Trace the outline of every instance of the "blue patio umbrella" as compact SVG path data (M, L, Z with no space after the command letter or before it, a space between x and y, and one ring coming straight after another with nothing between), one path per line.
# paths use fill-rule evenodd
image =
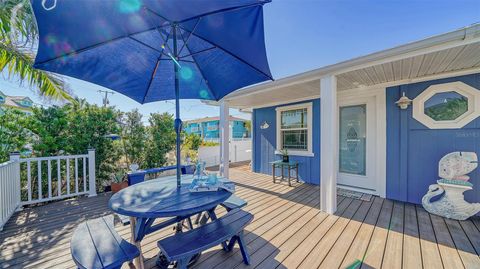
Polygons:
M100 1L84 0L68 1L46 0L32 0L31 4L36 17L39 33L38 51L35 61L35 68L65 75L98 84L123 94L140 103L145 103L172 99L176 99L176 111L175 128L177 136L177 185L180 186L180 133L182 126L179 113L179 99L192 99L219 100L234 90L253 84L272 79L267 60L264 38L263 13L263 4L270 1L254 0L211 0L207 1L193 0L110 0Z

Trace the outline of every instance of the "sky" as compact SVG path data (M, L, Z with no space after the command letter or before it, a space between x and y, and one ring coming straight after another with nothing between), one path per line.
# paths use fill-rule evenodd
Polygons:
M338 0L334 1L314 0L275 0L264 6L265 39L269 64L273 77L277 79L393 47L457 29L480 22L480 0L422 0L418 1L402 0ZM117 93L109 97L110 103L123 111L127 111L138 108L146 120L150 113L159 112L175 113L173 101L151 103L142 105L120 94ZM96 85L67 77L69 86L75 95L91 103L102 104L102 95L97 91L106 89ZM181 100L181 118L185 120L208 116L219 116L219 108L205 105L195 100ZM0 77L0 90L8 95L28 95L38 104L44 101L30 89L19 86L17 82ZM251 116L232 109L231 115L247 118Z

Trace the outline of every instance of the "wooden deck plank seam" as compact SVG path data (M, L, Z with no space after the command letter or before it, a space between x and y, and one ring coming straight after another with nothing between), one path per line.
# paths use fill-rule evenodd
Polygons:
M372 208L373 204L373 199L370 201L363 201L362 205L363 204L368 203L370 204L368 209L362 219L362 225L369 213ZM321 265L325 259L333 248L341 236L338 236L334 243L325 257L322 261ZM341 261L340 262L341 265L346 256L351 246L351 243L350 245L345 252L343 257ZM359 231L361 227L361 224L355 232L354 237L353 235L354 240ZM361 207L360 205L359 209Z
M321 238L320 237L314 246L313 246L308 254L304 256L304 258L300 264L299 263L299 267L302 266L302 265L308 257L309 256L311 255L313 251L316 247L328 233L335 225L342 216L343 218L343 216L347 210L352 204L354 201L354 199L350 198L351 200L347 207L345 209L340 216L335 216L337 217L334 222L330 227L328 227L327 231L323 234ZM358 208L354 211L358 210Z
M363 263L364 259L365 259L366 253L372 237L373 235L374 229L376 226L380 217L381 209L385 200L383 198L380 207L379 212L376 218L374 226L371 233L368 241L366 245L364 253L362 253L361 257L358 258L360 258L362 263ZM371 225L369 224L362 223L354 238L354 242L357 237L363 225ZM342 264L343 264L345 259L349 252L352 246L353 245L350 245L341 263Z

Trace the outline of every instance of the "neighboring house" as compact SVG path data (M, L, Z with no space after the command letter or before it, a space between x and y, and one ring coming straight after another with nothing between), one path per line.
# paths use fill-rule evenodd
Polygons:
M206 117L204 118L186 121L184 123L184 129L186 133L193 133L201 136L204 141L218 141L219 137L219 117ZM231 116L230 116L229 120L230 124L230 138L237 139L241 139L250 138L250 133L247 127L249 121L247 120Z
M336 187L356 190L406 202L420 203L429 186L438 180L438 162L445 154L455 151L471 151L480 154L480 23L465 28L303 73L246 88L230 94L223 99L223 106L240 109L252 112L253 146L252 170L256 172L271 174L273 169L269 162L280 159L279 150L288 149L291 160L299 162L300 178L306 182L321 185L321 208L329 213L336 210ZM480 167L470 174L473 190L465 193L466 200L470 202L480 202ZM404 95L414 101L405 109L400 108L396 102Z
M31 114L32 112L32 108L33 102L29 97L23 96L8 96L4 94L4 93L0 91L0 111L4 109L14 109L23 112L27 114Z

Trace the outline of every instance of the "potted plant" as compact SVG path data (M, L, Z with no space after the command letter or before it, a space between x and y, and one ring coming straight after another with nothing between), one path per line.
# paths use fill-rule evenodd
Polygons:
M287 149L282 149L280 152L282 156L282 161L285 162L289 162L289 158L288 151Z
M125 180L125 175L124 171L119 171L111 175L111 189L112 193L115 193L127 187L128 187L128 181Z

